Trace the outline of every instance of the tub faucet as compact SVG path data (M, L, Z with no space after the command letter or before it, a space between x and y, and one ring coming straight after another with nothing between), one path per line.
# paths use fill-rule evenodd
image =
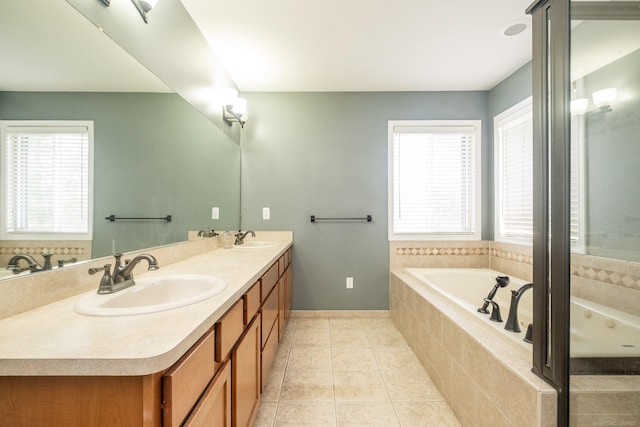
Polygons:
M235 241L235 245L240 245L244 243L244 238L249 234L251 234L253 238L254 236L255 238L255 232L250 230L243 233L239 230L237 234L235 235L236 239Z
M511 302L510 303L510 308L507 321L505 327L506 330L519 333L521 330L519 326L518 315L518 307L520 299L525 292L533 287L533 283L529 283L522 286L516 291L512 290Z
M487 304L491 304L492 308L491 317L490 315L490 320L496 322L500 322L504 321L502 319L499 305L494 301L488 298L483 299Z
M488 295L484 300L482 307L478 308L477 311L484 314L488 314L489 312L487 309L489 305L495 296L499 288L504 288L509 284L510 280L508 276L496 276L496 283Z

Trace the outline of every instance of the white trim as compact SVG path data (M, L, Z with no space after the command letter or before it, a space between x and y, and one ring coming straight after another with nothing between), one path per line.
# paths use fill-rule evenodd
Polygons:
M500 141L500 136L499 132L504 123L521 118L523 115L532 113L532 98L531 96L495 116L493 121L494 125L493 146L494 144L494 183L493 187L494 199L494 241L521 245L532 246L532 239L521 236L508 235L501 233L501 212L502 208L501 175L501 166L503 162L501 158Z
M89 163L88 220L88 229L87 233L43 233L39 234L31 233L10 233L5 230L5 221L0 221L0 239L5 240L39 240L50 241L54 240L85 241L93 239L93 216L94 161L94 121L48 120L0 120L0 169L3 169L4 160L3 156L6 138L7 128L24 126L25 127L37 127L58 129L64 127L86 127L88 132L89 154ZM0 211L4 217L6 195L4 174L0 170Z
M416 240L414 241L445 240L480 240L482 233L482 130L482 120L388 120L388 237L389 241ZM398 128L406 133L412 128L421 128L425 129L438 127L449 129L457 128L467 130L474 129L474 155L473 162L475 171L474 184L474 233L436 233L408 234L394 233L394 190L393 143L394 129Z

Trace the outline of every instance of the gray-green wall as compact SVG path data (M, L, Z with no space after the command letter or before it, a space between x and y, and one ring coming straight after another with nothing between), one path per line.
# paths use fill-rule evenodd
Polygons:
M493 177L492 121L494 115L531 95L530 63L490 91L466 92L308 93L245 93L250 110L250 117L242 136L242 223L244 229L294 230L293 309L337 310L344 309L388 309L389 250L387 232L387 166L387 120L434 119L481 119L483 128L482 174L482 189L483 239L493 239ZM367 214L373 215L373 222L344 222L310 223L310 215L329 217L360 217ZM271 220L262 220L262 207L271 207ZM354 289L346 289L345 281L346 276L354 277Z
M198 230L210 226L216 230L230 226L237 227L239 212L239 146L176 94L127 93L50 93L0 92L0 120L94 120L94 240L92 249L93 257L112 254L112 238L119 252L186 240L188 230ZM163 217L168 214L173 214L173 221L122 221L110 222L103 219L110 214L121 216ZM220 221L211 220L211 209L214 205L220 207Z

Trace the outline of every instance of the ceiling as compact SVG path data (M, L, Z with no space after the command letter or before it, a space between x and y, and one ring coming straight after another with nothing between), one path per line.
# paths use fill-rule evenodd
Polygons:
M530 17L524 13L532 0L452 0L446 1L424 0L326 0L315 2L304 0L239 0L233 1L211 0L181 0L184 5L241 91L396 91L489 90L531 59L531 34ZM516 36L506 37L503 33L506 28L517 22L527 22L527 30Z

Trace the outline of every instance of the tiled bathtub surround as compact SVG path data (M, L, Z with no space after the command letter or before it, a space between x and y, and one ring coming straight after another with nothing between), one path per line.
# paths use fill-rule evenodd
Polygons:
M412 267L437 268L490 268L528 281L532 281L532 247L489 241L399 241L390 243L390 270Z
M572 253L571 258L571 291L572 295L640 317L640 263Z
M556 391L531 372L531 359L514 350L508 345L496 338L470 317L440 297L421 287L413 276L401 270L393 270L390 276L390 317L404 337L462 424L472 426L554 426L556 421Z

